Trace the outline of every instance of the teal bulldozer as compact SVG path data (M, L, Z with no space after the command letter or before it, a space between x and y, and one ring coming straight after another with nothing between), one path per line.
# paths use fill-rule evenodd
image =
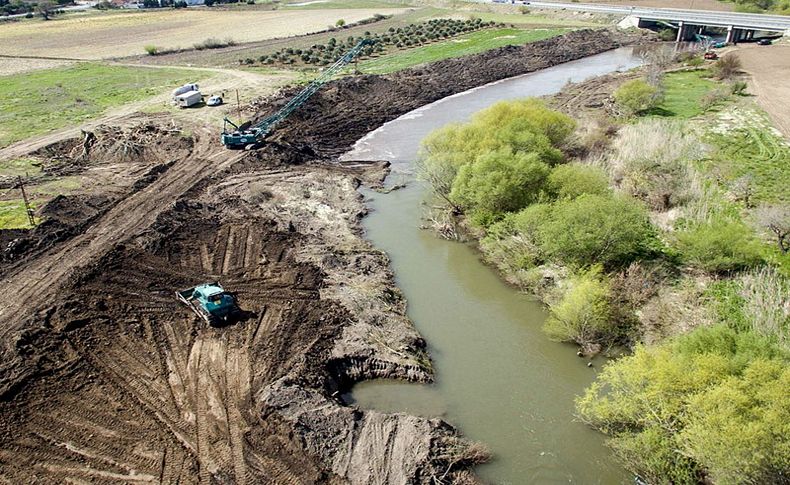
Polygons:
M189 307L208 324L212 326L216 326L229 323L232 318L237 316L240 312L235 296L228 292L217 282L213 282L203 284L181 291L177 291L176 295L178 299Z

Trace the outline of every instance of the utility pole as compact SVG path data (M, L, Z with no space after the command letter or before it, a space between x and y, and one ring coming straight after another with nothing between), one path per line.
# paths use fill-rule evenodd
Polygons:
M35 223L34 212L29 202L27 195L25 191L23 178L19 174L18 179L19 188L20 188L26 211L29 222L32 228L36 225Z
M239 93L238 89L235 90L236 92L237 106L239 123L241 123L241 119L242 119L240 102L239 97Z

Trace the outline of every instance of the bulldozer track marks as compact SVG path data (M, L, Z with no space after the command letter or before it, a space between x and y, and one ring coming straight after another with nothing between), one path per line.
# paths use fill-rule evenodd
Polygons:
M67 336L74 361L81 365L64 365L62 373L75 382L77 392L56 394L53 401L41 399L26 418L30 429L45 430L35 436L35 446L23 445L24 440L16 441L12 451L0 451L0 477L17 482L26 480L2 471L2 463L20 459L20 453L28 453L26 460L49 477L62 482L73 482L291 484L309 483L291 470L292 445L278 444L271 450L250 439L250 432L261 425L252 393L282 375L279 367L271 363L284 343L278 333L284 318L292 318L319 301L319 280L308 267L291 262L287 239L272 245L267 227L254 222L220 224L200 230L198 238L186 241L179 237L147 251L136 247L125 250L113 271L100 271L81 281L75 301L89 301L94 297L103 303L99 314L122 312L123 318L112 324L89 326ZM169 290L173 281L190 281L205 274L215 274L238 293L242 309L254 315L225 328L209 327L180 305ZM190 255L178 264L171 264L167 244L175 244L179 254ZM71 318L67 310L53 318Z
M5 294L14 294L18 296L0 308L0 321L5 322L0 329L0 337L4 337L21 323L15 316L21 313L21 305L36 301L45 302L55 301L54 294L61 286L66 278L77 269L97 260L117 244L148 228L159 214L213 170L223 169L238 161L243 155L239 154L231 155L219 148L215 152L200 156L207 147L198 146L191 155L178 162L154 183L121 201L82 234L63 244L52 249L27 266L24 271L8 275L0 283L0 290Z
M0 338L8 338L28 324L21 316L45 309L50 329L66 329L52 347L61 353L43 377L33 378L17 404L0 400L0 483L28 483L41 476L54 483L216 483L292 485L327 480L285 423L262 413L256 398L265 387L295 369L319 383L325 371L323 364L302 357L324 344L326 353L346 318L340 307L321 300L319 292L324 276L316 265L296 261L304 237L271 218L261 219L253 212L226 213L200 195L205 187L204 174L217 174L245 155L213 150L207 143L198 143L189 156L178 160L153 183L115 204L81 233L32 258L20 272L6 274L0 284L0 291L18 295L17 302L41 301L49 306L23 309L6 305L0 308ZM174 291L215 278L237 295L245 317L226 327L209 327L175 299ZM288 169L265 170L244 176L249 182L231 187L237 188L263 177L267 185L281 177L297 185L301 180ZM195 212L208 216L195 224ZM326 318L338 323L323 327Z

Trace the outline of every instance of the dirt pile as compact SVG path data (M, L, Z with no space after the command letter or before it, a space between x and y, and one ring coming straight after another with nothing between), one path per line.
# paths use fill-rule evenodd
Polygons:
M216 145L216 133L198 128L187 146L168 153L158 141L132 145L81 139L57 152L123 161L145 159L145 167L118 171L133 180L126 195L98 205L60 200L47 209L74 233L16 258L0 283L0 293L15 296L0 309L0 479L14 483L86 481L113 483L456 483L476 480L468 470L486 454L475 452L443 421L370 412L344 406L337 396L356 381L382 376L430 382L432 373L424 342L405 315L405 302L396 287L385 256L364 239L359 221L366 211L357 185L381 181L387 171L384 163L339 164L333 159L369 130L415 107L477 85L616 47L624 41L604 32L585 32L520 48L510 48L383 77L348 78L331 83L285 124L263 148L254 152L229 152ZM174 298L173 291L216 279L236 294L245 317L229 327L208 328Z
M41 169L40 173L27 178L26 187L34 192L39 185L60 181L63 177L80 177L80 183L89 189L80 194L58 195L45 203L39 213L43 222L30 231L16 231L9 234L4 231L0 234L0 275L24 264L25 260L40 254L44 251L81 233L118 202L152 183L170 167L175 159L188 156L194 148L192 138L181 136L180 130L170 123L154 117L123 128L102 125L92 132L83 132L83 136L62 140L37 150L28 157L36 161ZM0 189L4 185L0 179Z
M313 152L322 157L333 157L344 153L360 138L380 125L416 108L448 96L488 83L596 54L636 42L638 38L607 30L580 30L558 37L520 46L508 46L488 51L478 55L445 60L384 76L369 75L345 78L329 83L282 124L275 133L273 138ZM257 117L263 117L287 101L295 90L291 90L269 103L269 109L261 111Z

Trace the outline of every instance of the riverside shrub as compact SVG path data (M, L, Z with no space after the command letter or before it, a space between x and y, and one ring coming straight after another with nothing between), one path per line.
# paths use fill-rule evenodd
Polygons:
M563 294L557 302L550 305L549 310L550 314L544 325L543 329L551 339L562 341L572 341L583 345L597 341L607 331L611 314L609 303L610 286L608 281L601 273L600 267L596 267L570 278L569 287Z
M504 149L479 156L474 162L462 165L452 185L450 200L470 213L473 221L481 225L488 225L500 215L509 212L516 211L536 201L541 193L550 171L549 166L541 160L539 154L519 152L515 154Z
M555 198L564 199L572 199L584 194L605 195L609 190L609 183L607 174L601 169L590 165L574 164L565 164L554 168L548 178L548 190Z
M750 228L741 221L730 220L719 217L708 222L695 225L687 229L675 232L675 246L684 261L691 265L707 271L716 273L739 270L758 265L763 262L763 247Z
M584 194L574 199L558 201L552 204L550 211L526 213L525 217L534 219L530 221L522 221L523 225L533 224L536 230L539 247L545 256L571 266L584 267L599 263L609 268L626 264L641 256L651 252L656 245L656 238L643 205L634 199L622 196Z
M653 86L641 79L634 79L623 84L613 93L614 101L629 115L634 115L648 110L658 105L661 100L659 89Z
M498 103L474 115L468 123L448 125L430 134L423 142L418 168L419 177L428 182L436 194L449 200L450 193L454 191L455 198L463 204L463 209L473 213L479 205L483 211L495 206L509 207L513 211L525 206L513 208L509 201L478 200L475 193L466 190L489 183L473 175L482 175L481 170L470 167L466 171L463 181L454 186L458 174L462 167L479 163L503 168L528 159L551 167L565 161L561 148L575 127L574 121L565 115L547 108L538 99L523 100ZM525 190L533 191L538 188L529 183ZM490 153L499 153L497 160L491 157ZM533 198L532 193L523 200ZM509 175L514 172L505 170ZM510 200L512 193L506 196Z
M706 477L723 484L756 483L783 483L790 469L790 406L786 398L790 377L787 356L769 341L750 332L740 333L723 325L699 329L653 348L638 346L633 355L608 364L576 404L578 413L584 421L609 435L608 443L628 468L650 483L698 483Z

